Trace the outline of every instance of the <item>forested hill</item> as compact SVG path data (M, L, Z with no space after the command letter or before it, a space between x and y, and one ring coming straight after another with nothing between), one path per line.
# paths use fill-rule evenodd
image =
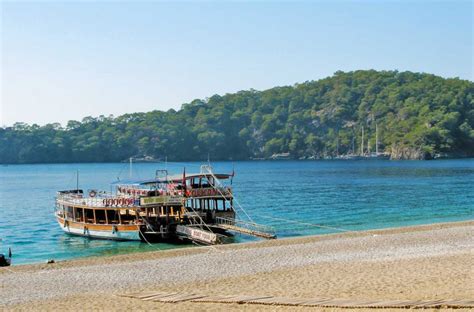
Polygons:
M474 156L474 83L466 80L446 79L432 75L408 72L371 71L339 72L329 78L261 91L248 90L222 96L215 95L205 100L195 100L188 104L183 104L179 112L175 110L128 114L117 117L86 117L80 122L71 120L63 128L59 123L42 126L18 123L11 127L0 128L0 163L89 162L110 162L121 161L132 156L150 156L163 159L166 155L169 160L204 160L210 155L212 160L266 158L276 153L290 153L291 158L311 157L315 158L360 152L361 132L364 127L366 150L368 141L370 150L375 151L375 127L378 126L379 150L391 153L392 158L431 158L438 154L452 156Z

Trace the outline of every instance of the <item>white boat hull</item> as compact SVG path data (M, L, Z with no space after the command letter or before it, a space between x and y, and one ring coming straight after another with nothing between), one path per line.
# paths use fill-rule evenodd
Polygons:
M73 222L67 221L65 225L64 220L58 218L58 222L60 226L63 231L69 234L81 236L86 237L103 239L120 240L126 240L139 241L141 240L138 227L134 226L137 229L133 230L121 230L119 225L114 231L113 225L104 225L84 224Z

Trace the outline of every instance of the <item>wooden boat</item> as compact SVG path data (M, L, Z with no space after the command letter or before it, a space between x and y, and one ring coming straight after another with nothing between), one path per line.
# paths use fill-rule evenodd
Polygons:
M115 192L109 193L91 190L86 195L81 189L58 191L56 199L56 217L59 224L66 233L94 238L121 240L161 241L188 240L206 244L215 244L223 242L225 237L231 236L230 231L240 231L236 224L232 190L230 186L225 186L222 181L231 179L234 174L215 174L209 166L201 166L201 172L187 175L183 170L183 175L169 176L167 170L157 170L155 179L142 181L129 181L114 183ZM243 233L252 235L247 229Z

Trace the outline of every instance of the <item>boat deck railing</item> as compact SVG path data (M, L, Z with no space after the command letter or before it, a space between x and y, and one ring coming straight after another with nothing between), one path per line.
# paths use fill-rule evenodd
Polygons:
M187 196L190 197L219 197L232 198L233 194L232 193L232 189L229 187L225 186L208 186L204 187L196 185L192 185L190 189L188 189Z
M100 207L121 207L128 208L134 206L138 203L134 197L121 196L117 196L112 194L101 194L101 197L80 197L69 195L58 195L57 200L63 203L77 206ZM108 204L107 200L110 200L110 204Z

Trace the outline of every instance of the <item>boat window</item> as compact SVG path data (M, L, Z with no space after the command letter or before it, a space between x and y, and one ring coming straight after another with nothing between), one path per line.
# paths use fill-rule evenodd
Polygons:
M66 217L70 219L74 218L73 217L73 207L67 206L66 209Z
M217 208L215 209L220 210L225 210L225 200L217 200Z
M105 210L98 209L97 208L95 212L96 216L96 223L101 224L106 224L106 217Z
M159 190L155 190L157 189L150 191L148 192L148 196L159 196L161 195Z
M120 212L120 217L122 224L133 224L136 219L135 214L130 214L130 210L126 209L121 209Z
M85 223L94 223L94 219L93 210L91 209L84 209Z
M83 209L81 208L76 208L75 211L75 220L78 222L84 222L84 220Z
M119 222L119 215L117 210L108 209L110 210L106 210L108 222L111 224L118 224Z
M208 179L207 177L202 177L200 183L202 188L207 188L212 186L211 181L212 183L212 178Z

